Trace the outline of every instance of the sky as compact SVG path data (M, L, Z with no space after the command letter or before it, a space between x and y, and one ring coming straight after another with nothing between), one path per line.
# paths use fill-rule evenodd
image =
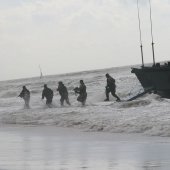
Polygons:
M111 67L115 67L128 65L141 64L140 46L139 35L136 0L0 0L0 76L0 80L14 79L40 76L39 65L41 66L43 74L46 75L75 72L78 71L99 69ZM151 0L152 8L153 32L155 47L155 54L156 62L169 60L170 48L169 49L170 39L170 0ZM143 46L145 63L152 62L151 38L149 16L149 0L139 0Z

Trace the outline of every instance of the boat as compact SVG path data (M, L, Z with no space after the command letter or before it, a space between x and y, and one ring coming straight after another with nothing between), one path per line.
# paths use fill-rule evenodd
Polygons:
M152 92L150 93L155 93L161 96L166 98L170 98L170 62L169 62L162 65L159 64L161 63L158 63L155 65L148 67L134 68L133 67L131 72L135 74L145 91Z
M132 68L131 72L134 73L141 84L144 90L143 94L148 93L155 93L161 96L161 97L170 98L170 62L164 63L156 63L155 60L154 45L153 38L152 23L152 19L151 15L152 13L151 8L151 4L150 0L149 0L150 6L150 15L151 31L152 45L153 63L151 66L145 66L144 62L143 53L141 34L140 20L139 9L139 0L137 0L138 18L139 24L140 40L141 56L142 60L142 64L140 67L136 67Z

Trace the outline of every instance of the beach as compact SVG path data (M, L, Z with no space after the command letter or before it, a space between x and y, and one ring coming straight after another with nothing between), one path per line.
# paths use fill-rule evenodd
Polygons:
M170 138L164 137L154 137L144 136L137 134L117 134L93 132L84 132L75 129L61 128L50 126L17 126L14 125L10 126L4 126L0 128L0 169L3 170L65 170L79 170L83 169L92 170L123 170L127 169L132 170L168 170L170 166Z

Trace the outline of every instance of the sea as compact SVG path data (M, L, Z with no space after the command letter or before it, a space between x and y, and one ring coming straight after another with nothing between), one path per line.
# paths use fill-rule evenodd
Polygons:
M0 82L0 170L32 170L36 169L41 170L77 170L81 169L94 170L123 170L127 169L132 170L169 170L170 164L170 158L169 154L170 150L170 99L162 98L155 94L147 94L133 101L127 101L132 97L142 92L143 89L135 75L131 73L131 66L126 66L99 70L87 71L57 75L43 76L40 80L40 77L3 81ZM105 97L106 73L109 73L116 81L116 94L121 98L121 102L116 102L116 99L110 95L110 101L104 102ZM71 106L64 104L64 106L60 106L60 96L56 89L59 81L62 81L68 89ZM84 80L87 90L87 101L84 107L77 100L77 96L73 89L78 86L80 80ZM45 100L41 100L44 83L54 91L53 103L51 108L45 105ZM23 99L18 97L22 89L22 86L26 86L31 92L30 108L25 108Z
M68 127L90 131L98 131L114 133L139 133L151 136L170 136L170 99L161 98L161 97L155 94L148 94L133 101L127 101L127 100L143 91L143 89L134 74L131 73L131 67L117 67L119 68L102 69L104 70L87 71L76 73L65 74L61 75L45 76L41 79L39 77L33 78L4 81L0 81L0 124L32 125L52 125L58 127ZM110 95L110 102L104 102L106 81L105 74L108 73L116 79L116 92L123 102L118 102ZM78 86L81 79L83 79L87 88L88 97L87 98L86 106L82 108L81 103L77 103L77 95L75 94L73 89ZM59 81L62 81L68 89L71 106L64 105L64 107L60 106L60 96L56 89ZM47 107L45 101L41 101L43 86L45 84L54 91L53 105L51 109ZM24 101L18 97L22 89L23 84L30 90L31 94L30 109L24 108Z

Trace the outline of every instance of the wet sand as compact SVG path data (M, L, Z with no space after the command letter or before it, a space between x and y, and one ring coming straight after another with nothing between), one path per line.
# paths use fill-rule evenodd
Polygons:
M85 170L83 169L90 170L169 170L170 164L170 138L162 137L148 137L135 134L116 134L89 132L81 132L77 130L54 127L42 126L37 127L17 126L6 127L0 126L0 170Z

